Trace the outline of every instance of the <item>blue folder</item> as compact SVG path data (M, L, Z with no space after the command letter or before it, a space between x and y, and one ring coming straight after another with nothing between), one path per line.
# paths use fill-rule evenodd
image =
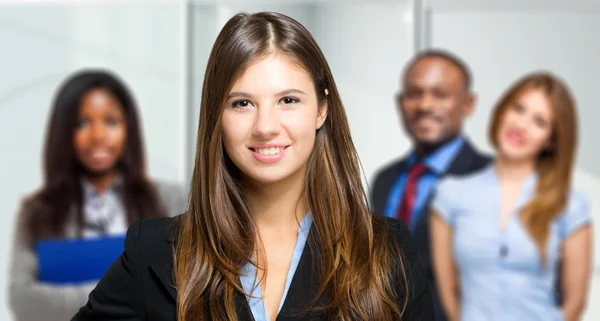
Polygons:
M120 236L111 236L88 239L66 239L41 241L36 244L36 248L38 261L38 278L40 282L55 284L74 284L95 281L99 280L110 266L121 254L124 250L124 243L125 235Z

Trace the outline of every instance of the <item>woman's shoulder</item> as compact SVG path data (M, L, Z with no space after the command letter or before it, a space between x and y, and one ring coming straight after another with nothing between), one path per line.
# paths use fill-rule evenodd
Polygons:
M569 211L578 211L587 210L589 206L589 199L587 195L583 192L579 190L572 188L569 193L568 198L568 203L567 207Z
M162 242L173 243L177 236L179 229L179 223L183 214L172 217L165 217L146 219L141 219L133 222L128 231L128 237L136 237L142 244L157 242Z
M42 189L39 189L34 191L27 194L22 195L19 202L19 209L21 212L24 211L26 212L33 211L37 208L43 206L42 197L41 199Z
M590 208L590 204L589 199L587 195L581 191L575 189L571 189L567 197L567 202L564 209L561 214L558 218L561 222L565 223L569 223L571 221L586 221L591 220Z
M562 220L568 219L574 216L589 216L590 204L589 199L586 194L581 191L571 188L568 192L566 199L566 203L562 211L557 217L557 219Z
M172 302L172 298L176 298L176 292L173 286L172 272L173 252L172 235L177 232L179 217L167 218L141 219L132 223L128 229L124 244L125 250L118 259L106 271L94 289L88 296L88 303L79 309L78 314L71 320L105 320L109 319L130 320L139 318L148 313L147 304L158 304L167 311L171 311L172 304L165 301Z
M153 260L154 258L159 259L172 256L172 249L179 231L179 223L181 215L173 217L166 217L147 219L140 219L131 224L127 232L125 243L127 247L134 247L138 249L142 252L144 257Z
M41 190L38 190L22 196L17 206L17 213L16 220L17 218L17 223L20 227L28 221L34 216L41 211L46 207L42 201L40 196Z
M563 239L579 229L592 223L592 219L588 197L583 193L572 188L569 192L567 199L567 203L564 209L560 215L558 215L555 221L558 225L559 229L559 236Z

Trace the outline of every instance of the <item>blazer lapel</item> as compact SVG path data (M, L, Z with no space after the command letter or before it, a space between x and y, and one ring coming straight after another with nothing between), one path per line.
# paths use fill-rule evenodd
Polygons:
M149 267L164 288L175 303L177 299L177 289L174 276L173 263L170 261L161 261L153 262ZM254 321L247 300L243 293L237 293L235 300L235 304L236 310L239 320L244 321ZM166 241L168 248L168 255L164 257L172 257L172 247L176 241L176 234L170 234Z
M307 312L306 308L316 296L320 283L321 277L317 267L318 261L315 259L317 239L316 232L311 228L297 268L292 279L288 292L276 321L293 321L326 320L325 315L321 313ZM173 263L169 260L151 262L149 268L160 282L171 298L176 302L177 296L177 290L173 272ZM237 293L235 300L235 304L236 310L239 320L250 321L254 320L246 297L244 293ZM160 257L172 257L172 247L176 240L176 234L170 234L166 241L167 250L168 252L166 256L160 254ZM321 296L317 302L317 306L321 306L327 298L326 293Z
M164 248L160 247L155 249L155 253L162 253L161 255L157 255L154 257L161 258L150 263L150 269L158 279L175 303L177 299L177 290L173 270L174 268L172 260L173 256L173 248L177 241L178 232L177 227L180 225L176 223L182 218L179 216L171 220L171 224L167 227L166 236L164 244Z
M154 264L150 267L158 278L165 289L170 295L175 302L177 298L177 291L174 278L173 271L173 264ZM243 293L237 293L235 300L235 304L236 310L239 320L246 320L250 321L254 320L251 313L246 297Z
M324 315L316 314L313 312L307 312L306 308L314 299L317 293L321 278L320 274L318 273L317 262L315 259L316 250L315 245L317 244L316 235L312 228L308 235L307 241L296 270L293 277L286 297L281 310L277 317L276 321L309 320L317 320L324 319ZM324 295L318 299L317 305L322 304L327 297Z
M172 262L162 262L158 263L154 263L150 265L150 268L159 280L165 289L169 294L175 302L177 298L177 290L175 285L175 281L173 271L173 266Z
M254 318L252 314L246 297L244 293L239 293L239 291L236 295L235 302L235 306L237 315L239 319L239 320L243 320L254 321Z

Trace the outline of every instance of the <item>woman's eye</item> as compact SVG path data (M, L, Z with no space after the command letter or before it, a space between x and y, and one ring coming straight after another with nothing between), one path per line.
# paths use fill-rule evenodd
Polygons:
M252 104L247 100L237 100L232 103L232 107L235 108L245 108L250 106Z
M293 104L299 102L299 100L295 98L291 97L285 97L283 98L282 98L281 102L282 102L287 105L289 104Z
M106 120L106 124L109 126L115 126L120 122L115 118L110 118Z
M545 120L541 118L536 118L535 121L536 125L541 128L545 128L548 124L549 123Z
M89 125L89 121L85 119L80 119L79 121L78 119L77 126L79 128L83 128Z

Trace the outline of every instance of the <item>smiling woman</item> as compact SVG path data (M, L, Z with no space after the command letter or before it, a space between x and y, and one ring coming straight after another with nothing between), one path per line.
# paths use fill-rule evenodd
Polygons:
M77 158L86 172L95 176L103 176L110 177L110 174L116 173L114 169L117 162L124 152L127 133L127 127L124 110L119 101L109 90L101 89L93 89L83 96L79 111L77 127L74 136L74 145Z
M140 221L131 227L125 242L125 252L106 274L74 320L170 320L175 321L274 320L434 320L431 299L417 253L406 225L396 220L373 215L369 212L361 180L359 162L339 93L325 57L309 32L294 19L278 13L237 14L227 22L213 46L204 79L196 156L189 211L177 218Z
M223 113L223 129L224 145L228 155L246 177L258 182L276 182L295 175L303 178L306 174L306 162L313 149L317 130L324 124L327 114L327 104L319 105L313 82L309 74L288 58L281 55L268 55L253 63L233 85L232 92L228 97Z
M10 270L10 305L16 320L68 320L82 305L109 263L122 251L122 242L114 243L110 239L123 237L129 225L137 219L179 214L185 207L185 195L179 185L151 182L146 174L143 142L135 101L126 86L114 75L104 70L84 70L71 75L58 90L52 107L44 153L44 182L40 190L24 200L18 216ZM61 243L62 238L70 241Z
M559 320L574 321L579 319L585 305L591 268L591 219L587 197L571 187L571 176L577 144L577 121L575 101L565 83L555 75L545 72L527 74L512 85L500 99L493 113L489 136L496 150L496 159L493 165L469 176L448 178L439 185L433 203L433 216L431 227L435 273L441 299L450 320L483 320L492 315L502 315L508 320ZM563 298L562 303L557 303L556 296L559 292Z

